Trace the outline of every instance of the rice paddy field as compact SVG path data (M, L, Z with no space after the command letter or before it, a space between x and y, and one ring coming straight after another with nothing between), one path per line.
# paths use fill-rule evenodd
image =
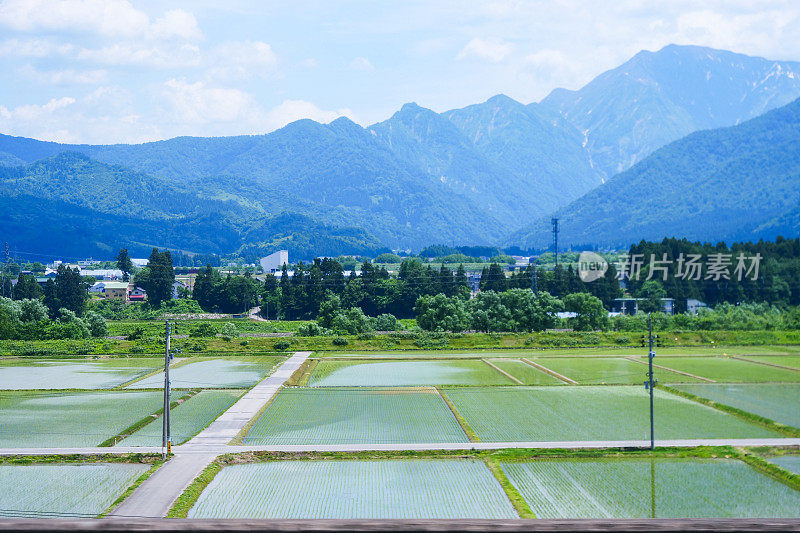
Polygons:
M0 447L84 447L95 446L125 429L161 407L163 397L160 391L97 391L91 392L50 393L46 392L0 392Z
M671 369L682 371L718 382L738 383L745 382L800 382L800 372L793 370L764 365L748 361L723 357L671 357L656 357L654 362L661 366Z
M170 368L170 379L174 388L237 388L252 387L268 375L283 358L272 356L258 357L217 358L208 359L198 358L182 362ZM162 388L165 375L161 372L131 384L126 388L133 389Z
M625 358L605 357L552 357L533 359L539 364L581 384L641 384L647 380L646 374L648 369L646 365ZM687 376L659 369L658 374L660 380L664 382L696 382L701 380Z
M716 402L734 407L796 428L800 428L800 384L794 383L757 383L737 384L705 383L697 384L676 385L675 388Z
M288 388L280 391L243 440L243 444L310 444L468 442L467 437L443 399L434 388L397 389L309 388Z
M769 458L769 461L795 474L800 475L800 455L785 455L781 456Z
M171 410L170 418L172 443L176 445L184 443L203 429L236 401L244 391L240 390L203 390L198 393ZM162 441L162 418L158 418L143 427L130 436L117 443L123 446L160 446Z
M141 475L148 470L149 465L116 463L112 464L93 463L83 464L0 465L0 517L45 518L56 516L95 517L104 511Z
M361 362L330 360L322 360L316 366L309 379L308 385L314 387L339 386L392 386L459 385L506 385L514 382L481 360L398 361L378 362Z
M443 519L472 518L495 519L519 518L499 483L482 461L463 459L443 460L374 460L280 461L229 466L223 468L203 492L188 514L188 518L381 519Z
M551 375L544 372L521 360L513 359L490 359L491 363L508 373L526 385L563 385L565 382Z
M538 518L800 518L800 492L754 470L743 462L731 459L714 459L627 458L623 459L563 459L501 464L503 469Z
M0 360L0 390L63 389L104 389L116 387L157 370L163 363L163 359L155 358L124 358L93 360L86 359L74 360L35 360L14 358L7 360Z
M614 386L518 387L491 387L447 388L444 392L482 442L616 440L649 439L649 397L642 386ZM655 434L658 439L778 437L779 434L744 421L734 416L660 390L656 390L656 403Z

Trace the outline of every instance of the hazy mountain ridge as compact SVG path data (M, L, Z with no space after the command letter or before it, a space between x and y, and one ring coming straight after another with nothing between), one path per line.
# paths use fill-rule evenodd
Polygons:
M786 104L800 96L800 62L776 61L697 46L670 45L656 52L641 51L623 65L603 73L577 91L556 89L542 101L542 105L558 112L587 135L587 148L600 169L607 177L625 170L659 147L697 130L734 125Z
M204 215L235 228L242 236L260 219L288 212L312 218L324 231L362 227L365 242L377 240L393 248L419 248L430 243L495 244L514 231L519 238L531 232L522 229L593 190L613 168L627 168L661 146L698 129L741 122L785 100L800 96L800 63L778 62L699 47L669 46L657 52L641 52L620 67L604 73L578 91L556 90L541 102L525 105L501 94L482 103L440 113L409 103L385 121L364 128L343 117L327 125L304 119L268 134L213 138L183 137L137 145L68 145L0 135L0 166L5 166L2 192L64 201L96 212L146 219L184 218ZM792 227L794 218L776 209L759 215L763 228ZM600 187L592 192L600 205L617 203L612 188ZM659 231L671 234L692 230L677 218ZM619 241L640 238L636 228L621 228ZM696 209L694 198L674 197L687 212ZM730 185L709 180L724 189Z
M630 242L642 239L661 240L665 235L711 241L726 240L754 240L774 237L781 234L795 235L800 224L800 145L800 98L791 103L737 126L697 132L658 150L631 168L557 212L564 241L576 244L604 244ZM531 246L545 246L549 241L549 219L541 219L532 226L511 236L509 243Z

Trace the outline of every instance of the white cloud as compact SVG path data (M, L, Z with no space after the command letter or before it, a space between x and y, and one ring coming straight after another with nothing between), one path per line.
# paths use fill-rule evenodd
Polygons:
M490 39L472 38L458 54L456 58L460 59L476 58L493 62L499 62L506 58L513 50L513 44L499 39Z
M309 119L324 123L330 122L340 117L344 116L354 120L353 112L349 109L341 109L337 111L327 111L321 109L311 102L302 100L286 100L266 113L266 122L272 130L282 127L291 122L302 119Z
M184 39L190 41L198 41L203 37L196 20L193 14L179 9L173 9L165 12L163 16L154 21L148 30L148 37L155 39L167 39L175 37Z
M146 13L137 9L127 0L4 0L0 5L0 25L19 31L63 31L85 33L92 33L115 38L140 38L165 39L173 37L196 40L203 37L192 14L182 10L169 10L162 17L152 22Z
M351 70L364 71L373 71L376 69L371 62L367 58L361 57L356 57L351 61L349 66Z
M187 43L179 44L166 43L150 44L138 42L123 42L96 49L82 48L77 55L77 59L106 65L131 65L146 66L158 68L169 68L199 66L201 62L201 51L197 45Z
M204 61L207 68L206 76L213 79L226 80L244 79L254 76L266 76L273 73L278 64L278 59L269 44L261 41L242 41L240 42L229 42L223 43L211 49Z
M190 83L183 79L170 79L164 85L163 95L170 106L173 122L180 124L199 124L245 122L251 120L254 114L259 114L258 109L251 95L243 91L232 88L210 86L202 81Z
M74 50L74 46L68 43L58 43L52 40L44 39L30 39L26 40L14 39L9 39L0 43L0 56L21 57L33 57L40 58L58 55L65 55L70 53Z
M16 71L21 76L41 84L50 84L54 85L65 84L97 84L105 82L108 77L108 72L102 69L86 70L62 69L64 70L39 70L30 65L26 65Z

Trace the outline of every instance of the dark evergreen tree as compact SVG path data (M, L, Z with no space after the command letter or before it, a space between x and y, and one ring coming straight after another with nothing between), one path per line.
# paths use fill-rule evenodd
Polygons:
M130 281L130 274L133 270L134 266L130 257L127 249L120 249L116 259L117 261L117 268L123 272L123 281Z
M43 295L43 291L33 275L27 274L20 274L16 284L13 289L13 299L17 300L28 299L40 299Z

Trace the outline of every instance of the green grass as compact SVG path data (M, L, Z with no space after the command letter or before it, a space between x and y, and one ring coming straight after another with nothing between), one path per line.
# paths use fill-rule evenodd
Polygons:
M157 391L114 392L43 393L44 392L0 392L0 447L64 447L95 446L159 409L162 405L163 395Z
M322 360L316 366L308 381L309 386L315 387L334 386L398 386L453 385L506 385L514 383L481 360L410 361L365 362Z
M581 384L641 384L647 380L647 366L624 358L586 357L561 357L557 358L536 358L531 360L541 365ZM666 382L696 382L698 379L667 371L661 370L656 373L659 380Z
M0 361L0 389L9 390L48 389L103 389L112 388L154 371L163 364L163 359L153 358L121 358L94 360L88 358L68 360L60 359L51 360L14 358Z
M800 518L800 493L734 459L656 459L586 459L544 460L503 464L503 468L538 518Z
M243 391L239 390L204 390L193 396L171 411L170 417L172 442L175 445L182 444L203 429L222 413L235 403ZM160 446L162 441L162 419L160 416L117 444L124 446Z
M770 383L730 384L717 383L710 384L697 384L675 385L674 388L719 403L761 416L779 423L800 428L800 384Z
M756 355L745 357L749 360L757 361L767 363L780 365L793 368L800 370L800 356L796 355L782 356L771 355L763 356Z
M105 510L135 481L151 467L145 464L112 464L92 463L86 464L6 465L0 465L0 484L3 488L0 492L0 517L34 518L39 517L47 518L92 517L99 515Z
M170 379L174 388L237 388L253 386L267 376L283 358L270 356L261 357L209 358L191 359L181 363L170 369ZM128 389L157 388L163 387L165 375L161 372L129 385Z
M520 360L510 359L491 359L490 362L516 378L526 385L562 385L564 382L547 373L543 372Z
M188 513L188 518L377 519L456 519L461 518L510 519L518 516L499 483L481 460L446 460L342 461L285 461L227 466L217 474Z
M661 366L685 372L720 382L736 383L747 382L800 382L800 372L763 365L737 359L722 357L655 357L654 362Z
M606 387L602 386L451 388L444 391L481 441L501 442L530 441L639 440L649 439L649 398L643 387L625 386ZM741 420L733 416L662 391L656 390L656 439L777 437L779 434Z
M244 444L330 444L355 443L467 442L467 438L441 396L432 388L404 389L346 389L327 388L291 389L285 388L280 391L243 440Z

